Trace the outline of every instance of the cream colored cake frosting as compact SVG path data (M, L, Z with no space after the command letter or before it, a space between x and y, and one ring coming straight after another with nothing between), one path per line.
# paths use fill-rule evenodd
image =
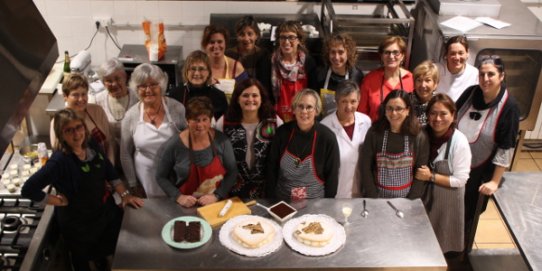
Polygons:
M232 232L232 238L244 247L249 248L258 248L270 242L273 238L275 234L275 230L273 226L263 218L254 217L242 221L235 226Z
M302 221L297 227L294 233L295 238L300 242L305 244L309 246L317 247L321 247L326 245L330 242L334 235L333 226L328 222L324 220L316 218Z

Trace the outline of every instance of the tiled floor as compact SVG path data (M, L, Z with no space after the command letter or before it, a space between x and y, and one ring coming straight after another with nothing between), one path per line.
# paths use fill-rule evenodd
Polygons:
M478 226L473 249L500 248L516 248L512 238L493 201L491 199L486 210L481 216ZM514 171L519 172L542 171L542 152L524 151L520 153L518 160L520 159L516 169Z

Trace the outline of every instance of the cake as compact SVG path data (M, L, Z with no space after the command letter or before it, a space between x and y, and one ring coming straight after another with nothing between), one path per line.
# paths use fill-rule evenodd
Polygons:
M326 245L330 242L334 235L334 229L333 225L322 219L314 218L305 220L298 224L296 229L294 232L294 237L300 242L309 246L317 247L321 247Z
M189 222L184 236L186 241L191 243L198 242L201 240L201 223L198 221L191 221L193 222Z
M252 217L246 219L235 225L232 234L233 239L244 247L249 248L258 248L263 246L271 241L275 235L275 229L272 224L267 221L263 218L256 217Z
M173 235L173 240L176 242L180 242L184 241L185 238L184 238L186 230L186 225L185 221L176 221L174 222Z

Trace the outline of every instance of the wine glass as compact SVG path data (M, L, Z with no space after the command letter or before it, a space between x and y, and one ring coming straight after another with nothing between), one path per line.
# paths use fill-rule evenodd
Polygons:
M349 224L348 218L352 213L352 205L348 203L344 203L342 206L342 212L345 219L344 222L345 224Z

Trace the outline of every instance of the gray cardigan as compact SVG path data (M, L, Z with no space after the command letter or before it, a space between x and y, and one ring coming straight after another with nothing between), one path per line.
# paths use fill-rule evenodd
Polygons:
M129 187L134 187L140 182L137 178L135 170L134 157L135 149L133 137L140 115L140 102L138 102L128 110L122 122L121 131L120 154L120 158L125 177L128 183ZM185 109L181 103L173 99L167 97L163 97L165 103L173 122L179 131L180 131L186 128Z
M190 172L191 161L190 160L188 147L183 143L178 135L174 135L160 147L155 159L156 175L156 180L165 193L174 200L178 198L180 194L179 188L187 179ZM220 199L227 198L231 189L235 184L238 171L232 146L228 138L221 132L215 130L215 136L212 143L221 162L226 171L226 173L220 185L214 193ZM204 166L209 164L213 158L213 149L211 146L203 150L193 151L194 157L194 163L198 166Z

